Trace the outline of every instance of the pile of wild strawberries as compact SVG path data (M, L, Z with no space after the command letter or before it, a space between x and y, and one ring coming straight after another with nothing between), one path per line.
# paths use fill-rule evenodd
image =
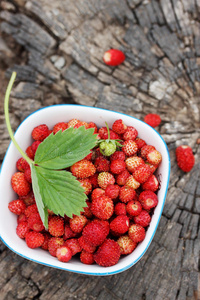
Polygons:
M22 157L16 163L17 172L12 177L11 182L13 190L17 193L18 199L10 202L8 206L11 212L17 215L17 223L16 232L19 237L25 240L28 247L33 248L40 247L63 262L68 262L72 256L78 256L83 264L91 264L96 263L101 266L108 267L116 264L122 256L132 253L139 243L144 240L154 209L158 203L157 192L159 188L159 183L154 173L162 159L161 153L152 145L148 145L144 140L138 137L137 129L131 126L126 126L122 120L118 119L112 125L110 129L110 139L121 139L122 148L117 148L113 155L107 156L102 154L99 147L94 148L85 158L71 166L70 170L83 187L88 198L86 202L87 206L79 216L75 215L71 218L58 216L49 210L48 232L44 227L37 208L32 190L30 166ZM33 143L25 150L28 156L33 159L38 146L51 132L55 133L59 130L64 130L70 127L77 128L84 125L86 129L93 128L99 139L108 139L108 132L106 127L97 128L96 124L92 122L88 123L75 119L58 123L51 130L44 124L35 127L32 132Z

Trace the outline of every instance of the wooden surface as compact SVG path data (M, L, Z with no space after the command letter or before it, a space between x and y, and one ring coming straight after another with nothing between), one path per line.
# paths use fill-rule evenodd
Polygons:
M166 300L183 300L200 299L200 275L199 271L200 239L200 154L200 41L200 0L194 0L100 0L55 0L28 1L24 0L2 1L0 3L0 24L1 28L0 45L0 75L1 81L0 94L1 98L0 111L0 156L1 162L9 143L8 133L5 128L3 113L3 97L8 79L13 70L18 71L17 82L13 91L11 105L12 126L15 130L22 120L33 111L48 105L60 103L75 103L116 110L141 119L149 112L159 113L163 121L157 129L166 141L170 151L171 161L171 178L165 206L155 237L144 257L135 266L120 274L107 277L93 277L56 270L26 260L12 253L4 244L0 242L0 299L38 299L42 300L81 299L99 300L103 299ZM196 160L195 167L187 174L178 169L175 159L175 148L181 144L189 144L193 149ZM125 62L117 67L107 67L102 60L103 53L110 48L117 48L123 50L126 56Z

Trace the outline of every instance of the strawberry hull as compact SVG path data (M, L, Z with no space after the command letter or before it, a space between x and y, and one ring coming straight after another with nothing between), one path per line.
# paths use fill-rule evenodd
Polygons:
M17 198L10 184L10 179L16 171L16 161L21 157L12 142L9 146L2 165L0 179L0 207L0 233L2 241L14 252L23 257L32 261L48 266L68 271L89 275L103 276L116 274L126 270L139 261L147 250L156 232L162 212L167 192L170 174L170 158L166 144L157 131L142 121L124 114L99 108L76 105L54 105L37 111L24 120L17 130L15 136L18 143L24 151L32 143L31 135L32 129L40 124L46 123L51 129L57 123L74 118L82 120L86 122L94 122L99 127L105 126L106 121L110 127L116 119L122 119L127 126L132 126L136 128L138 132L138 136L144 140L148 144L152 144L162 155L162 161L157 170L156 173L159 180L160 188L157 194L158 198L158 204L154 211L150 224L147 230L145 239L141 242L131 254L120 258L119 262L115 265L110 267L102 267L95 264L91 265L84 265L75 258L73 258L66 264L61 262L47 252L41 249L29 249L25 244L16 234L16 216L11 213L8 209L8 203L12 200ZM5 226L6 222L10 226Z

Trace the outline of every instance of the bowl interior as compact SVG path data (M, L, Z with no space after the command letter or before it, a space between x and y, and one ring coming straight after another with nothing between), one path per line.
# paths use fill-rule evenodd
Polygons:
M124 114L93 107L65 104L67 105L57 105L44 108L32 114L24 120L15 133L15 137L19 145L24 151L32 143L31 134L32 129L37 125L46 123L51 129L57 122L66 121L75 118L88 122L94 121L98 127L105 126L105 120L110 127L116 119L122 119L126 125L135 127L138 131L138 136L146 141L147 144L154 145L159 152L161 152L163 159L157 171L157 173L161 186L158 192L158 198L159 202L155 210L149 227L147 231L145 239L136 248L133 253L120 259L120 261L114 266L105 268L97 265L84 265L74 258L70 262L66 263L59 262L56 258L52 257L49 253L41 249L31 249L26 246L25 241L19 238L16 234L16 216L8 210L8 203L12 200L17 199L11 187L10 181L11 177L16 170L16 160L22 156L16 149L12 142L9 147L6 154L2 165L0 177L0 236L4 243L13 251L19 255L36 262L49 266L83 274L94 275L112 275L123 271L134 265L144 254L148 248L152 240L158 225L162 212L168 187L170 172L170 160L168 150L164 141L157 131L142 121Z

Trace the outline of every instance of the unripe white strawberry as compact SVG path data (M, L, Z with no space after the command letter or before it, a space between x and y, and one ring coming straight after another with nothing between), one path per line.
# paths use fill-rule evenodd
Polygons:
M133 176L134 175L130 175L127 179L125 184L133 188L134 189L135 189L139 188L140 184Z
M130 156L132 157L128 157L125 161L127 170L132 173L139 165L144 164L144 160L140 157L136 156Z
M99 172L98 179L98 183L100 187L101 188L105 190L108 185L113 184L115 183L115 179L113 175L111 173L107 172L101 172L100 174Z

